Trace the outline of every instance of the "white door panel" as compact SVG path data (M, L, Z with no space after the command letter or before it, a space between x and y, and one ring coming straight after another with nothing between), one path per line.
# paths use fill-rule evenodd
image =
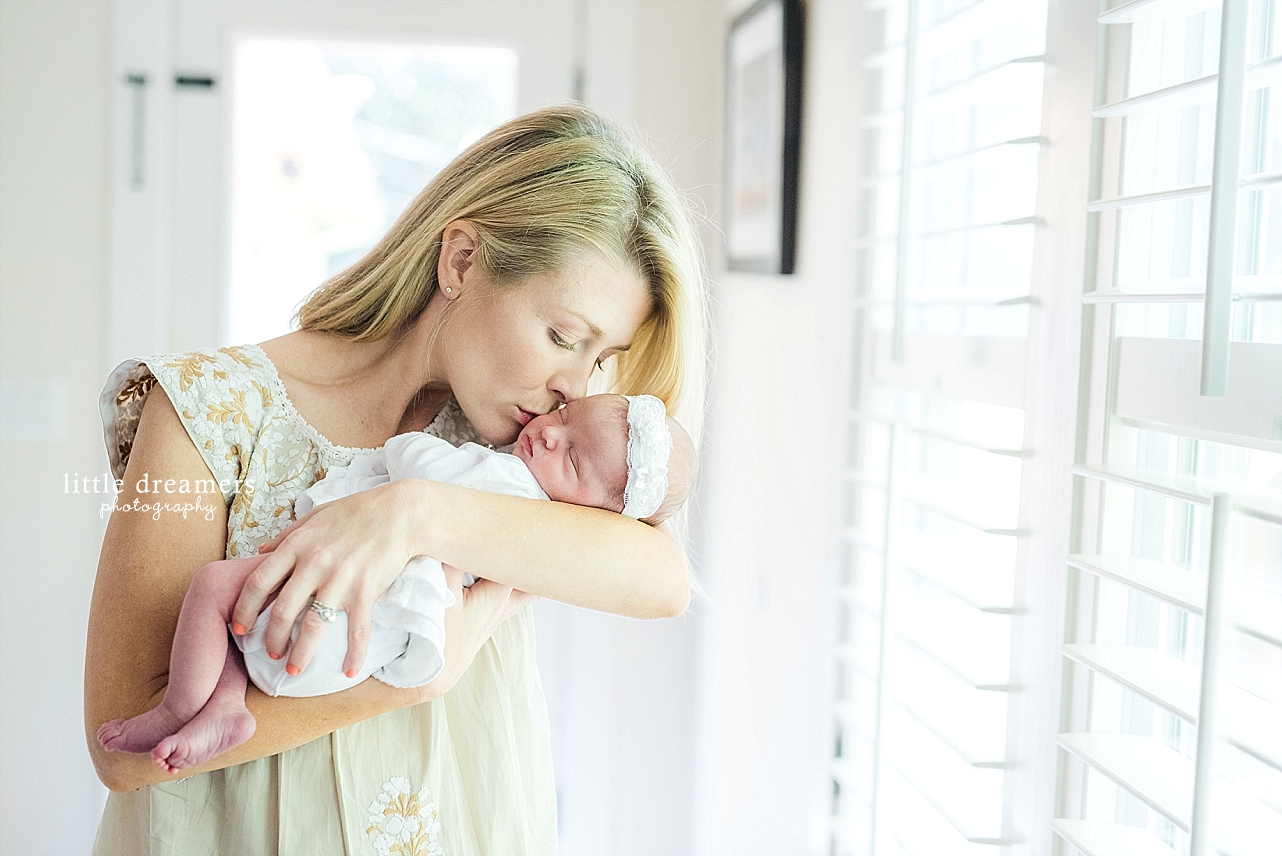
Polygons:
M359 2L355 0L262 3L213 0L120 0L116 7L117 124L114 161L112 319L108 358L111 365L130 355L229 344L227 311L230 231L233 64L237 39L252 36L404 44L502 46L515 50L518 57L517 110L522 112L570 98L573 86L573 0L530 3L517 0L470 0L466 2ZM129 83L129 77L145 77L145 84ZM189 85L177 85L178 77L188 77Z

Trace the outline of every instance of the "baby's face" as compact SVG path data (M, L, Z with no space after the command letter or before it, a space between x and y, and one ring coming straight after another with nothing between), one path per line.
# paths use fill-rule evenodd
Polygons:
M627 432L626 409L620 406L617 395L597 395L571 401L564 407L531 420L519 434L513 451L529 468L542 488L552 500L619 511L623 508L619 499L627 479Z

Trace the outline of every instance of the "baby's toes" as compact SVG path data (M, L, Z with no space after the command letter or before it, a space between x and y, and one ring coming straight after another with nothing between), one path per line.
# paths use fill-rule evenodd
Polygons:
M175 757L178 752L180 742L174 734L160 741L151 752L153 760L158 767L167 772L174 772L178 769L174 765Z
M122 717L107 722L100 726L97 732L97 738L102 745L110 751L114 751L114 744L121 736L123 732L123 725L125 721Z

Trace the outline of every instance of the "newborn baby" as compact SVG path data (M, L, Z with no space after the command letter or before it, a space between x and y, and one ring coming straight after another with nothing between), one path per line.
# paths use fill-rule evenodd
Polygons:
M136 717L106 722L96 736L108 751L150 752L157 766L171 773L205 762L250 738L256 725L243 700L248 678L269 695L312 696L341 691L371 676L397 687L419 686L434 679L444 665L444 610L454 603L440 561L416 556L374 606L368 654L363 669L342 671L347 639L345 612L315 601L309 607L327 621L341 624L326 633L305 673L267 653L263 640L269 612L265 609L252 629L232 627L244 664L227 645L228 623L244 583L265 555L209 563L196 572L184 601L174 636L168 686L160 706ZM468 443L458 447L423 432L393 436L379 452L356 457L348 467L336 467L297 498L294 511L300 518L318 504L402 478L423 478L513 495L604 508L654 525L681 507L692 485L696 460L692 441L655 396L604 394L577 400L527 423L509 455Z

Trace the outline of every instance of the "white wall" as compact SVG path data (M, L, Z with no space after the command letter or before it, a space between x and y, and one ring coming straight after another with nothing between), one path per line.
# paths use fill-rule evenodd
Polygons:
M105 0L5 0L0 3L0 380L49 382L65 390L65 432L49 439L0 441L0 661L4 668L0 705L0 854L58 856L88 852L104 792L94 777L83 739L81 697L85 624L102 528L93 497L63 495L63 473L101 473L103 439L95 400L102 383L100 314L106 268L106 167L110 95L110 4ZM32 425L35 435L51 426Z
M700 619L699 716L694 851L702 856L794 855L826 853L830 781L825 768L832 738L830 645L833 634L837 492L850 355L846 347L853 260L851 242L858 86L853 71L856 5L848 0L810 0L808 6L798 266L793 276L758 276L719 271L716 276L716 371L703 461L704 481L699 499L701 567L712 601L694 610ZM724 12L727 20L747 3L730 0Z
M694 684L697 609L676 620L644 622L544 602L538 603L540 661L549 702L558 774L563 856L683 854L690 853L693 806L692 758L697 697ZM723 20L720 0L595 0L587 5L586 102L639 129L653 152L705 213L716 205L716 136L719 120L720 64ZM704 239L712 239L715 231L709 226Z

